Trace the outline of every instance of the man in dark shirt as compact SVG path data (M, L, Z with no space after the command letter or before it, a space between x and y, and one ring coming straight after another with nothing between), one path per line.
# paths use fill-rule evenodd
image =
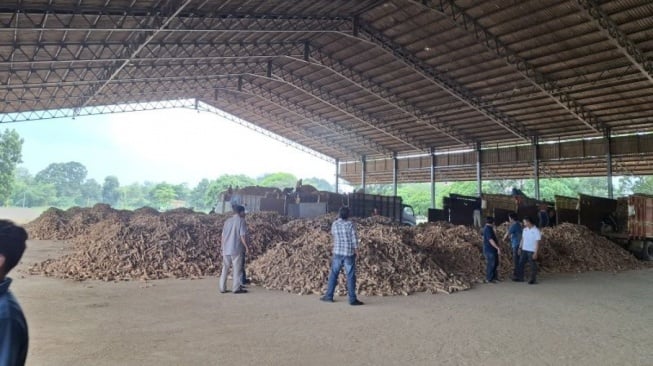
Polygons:
M9 290L12 280L6 276L19 262L26 247L27 234L24 229L6 220L0 220L0 366L21 366L25 364L28 348L28 333L27 324L21 308L16 299Z
M539 228L549 227L549 218L548 209L546 204L542 204L540 207L540 210L538 214Z
M498 245L498 241L494 229L494 217L486 217L486 224L483 231L483 250L486 261L486 282L496 283L498 280L497 270L499 261L500 249Z
M513 263L513 278L517 278L518 273L518 269L520 261L519 252L519 246L521 241L522 235L522 227L518 219L517 214L513 212L509 214L509 218L510 224L509 228L504 237L504 241L510 237L512 251Z

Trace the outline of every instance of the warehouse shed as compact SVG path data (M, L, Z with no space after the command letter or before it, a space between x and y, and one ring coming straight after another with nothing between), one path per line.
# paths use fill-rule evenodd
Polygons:
M19 0L0 3L0 123L143 110L182 107L213 112L336 163L338 175L353 184L468 180L584 176L605 176L610 186L612 174L653 175L653 4L648 0L529 0L350 1L334 0L262 1L156 0Z

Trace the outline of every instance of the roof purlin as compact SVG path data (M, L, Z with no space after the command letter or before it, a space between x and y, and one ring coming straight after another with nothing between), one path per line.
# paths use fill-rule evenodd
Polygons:
M600 119L566 92L557 87L556 82L540 72L528 62L512 51L497 38L459 7L452 0L440 1L438 5L433 5L431 1L420 2L411 0L413 3L422 5L445 16L459 27L469 32L476 38L478 42L516 68L517 72L541 91L550 97L559 105L595 132L601 133L605 130L605 126Z

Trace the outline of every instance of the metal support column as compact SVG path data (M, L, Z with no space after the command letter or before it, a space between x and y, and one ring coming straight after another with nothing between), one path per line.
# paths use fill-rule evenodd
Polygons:
M398 178L398 161L397 154L393 152L393 196L397 196Z
M539 154L539 147L538 142L539 142L537 137L533 137L532 141L533 155L534 177L534 196L538 201L540 198L540 183Z
M361 183L362 193L365 193L366 183L366 177L367 169L366 158L367 157L363 156L361 158L362 167L361 172Z
M476 146L477 164L477 182L478 196L481 197L482 193L482 174L481 153L481 143L477 142Z
M612 153L611 140L611 131L608 127L605 132L606 147L607 169L608 198L612 199L614 198L613 185Z
M335 159L335 166L336 170L335 179L335 193L338 193L339 189L339 159Z
M432 148L430 149L431 159L430 171L431 195L431 208L435 210L435 196L436 192L435 179L435 169L436 161L435 150L436 149Z

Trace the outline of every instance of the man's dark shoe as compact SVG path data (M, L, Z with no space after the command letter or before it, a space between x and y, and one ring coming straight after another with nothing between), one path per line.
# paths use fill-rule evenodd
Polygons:
M235 294L240 294L247 293L248 291L244 289L240 289L233 292Z
M320 301L329 302L333 303L334 301L334 300L325 296L324 296L320 298Z
M538 283L534 280L532 280L528 282L529 285L533 285Z
M222 294L224 294L231 291L226 290L224 291L218 291Z
M364 303L358 300L353 301L355 302L350 302L350 305L355 306L365 305L364 304Z

